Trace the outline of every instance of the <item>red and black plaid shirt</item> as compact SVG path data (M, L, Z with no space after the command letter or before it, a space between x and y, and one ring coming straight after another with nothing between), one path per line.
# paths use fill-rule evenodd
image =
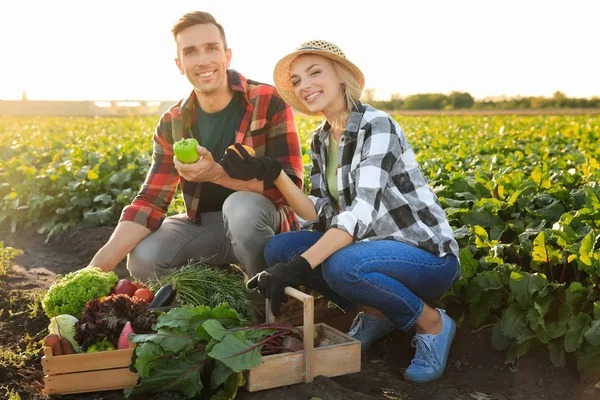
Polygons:
M199 224L198 205L201 200L202 183L188 182L179 175L173 164L173 144L182 138L195 137L191 129L196 123L196 96L193 90L189 97L180 101L163 114L154 134L153 158L151 166L144 183L132 204L124 208L120 221L131 221L147 227L153 231L157 230L164 219L170 203L180 181L188 217ZM240 125L236 132L235 142L242 143L254 148L257 156L267 156L281 160L284 170L300 188L302 188L303 170L301 150L292 109L280 97L273 86L263 84L247 79L234 70L228 70L228 82L232 90L242 92L245 98L242 105L245 109ZM280 233L298 229L298 223L292 209L288 207L281 193L275 188L266 188L262 194L268 198L277 206L281 219Z

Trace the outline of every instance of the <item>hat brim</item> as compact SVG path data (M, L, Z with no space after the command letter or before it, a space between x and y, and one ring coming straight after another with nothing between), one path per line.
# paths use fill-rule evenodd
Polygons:
M278 92L285 102L295 109L305 114L312 115L320 115L320 112L312 112L305 106L303 102L296 97L294 88L289 78L289 74L291 65L298 56L306 54L313 54L327 58L337 62L347 68L359 84L361 91L364 89L364 76L361 70L354 64L348 60L335 54L320 50L307 49L296 51L287 55L277 62L273 74L273 79Z

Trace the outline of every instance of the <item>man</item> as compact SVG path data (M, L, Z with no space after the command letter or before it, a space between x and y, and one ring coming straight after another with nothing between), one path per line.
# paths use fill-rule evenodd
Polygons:
M176 64L181 74L186 76L194 88L189 97L180 101L163 115L154 134L153 161L142 188L132 203L123 210L119 223L109 241L99 250L90 263L106 271L113 269L128 254L127 268L132 276L142 280L161 275L166 269L183 265L191 259L211 264L240 263L250 277L267 268L262 251L273 234L297 229L296 217L272 182L256 180L243 181L230 178L219 163L227 147L237 142L254 148L257 156L265 155L279 160L283 169L301 189L303 174L300 145L291 108L282 101L274 87L249 80L229 68L232 54L227 44L223 28L209 13L197 11L182 16L172 29L177 48ZM201 159L192 164L183 164L174 157L173 144L182 138L196 138L200 144L197 149ZM166 211L180 182L186 207L186 214L165 218Z

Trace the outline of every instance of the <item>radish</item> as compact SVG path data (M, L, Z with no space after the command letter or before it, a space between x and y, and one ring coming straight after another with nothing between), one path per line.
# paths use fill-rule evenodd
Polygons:
M129 347L129 342L128 335L129 333L134 334L136 334L135 333L132 328L131 323L128 321L125 325L119 336L118 345L117 349L119 350L124 349L128 349Z

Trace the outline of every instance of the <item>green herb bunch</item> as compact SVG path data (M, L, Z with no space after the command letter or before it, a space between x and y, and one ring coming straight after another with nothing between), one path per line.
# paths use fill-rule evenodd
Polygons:
M208 266L200 262L192 262L178 269L173 269L160 279L160 285L172 284L176 291L176 302L180 305L190 305L195 306L204 305L213 308L223 303L227 303L246 319L254 320L252 304L248 297L249 291L240 275L234 275Z

